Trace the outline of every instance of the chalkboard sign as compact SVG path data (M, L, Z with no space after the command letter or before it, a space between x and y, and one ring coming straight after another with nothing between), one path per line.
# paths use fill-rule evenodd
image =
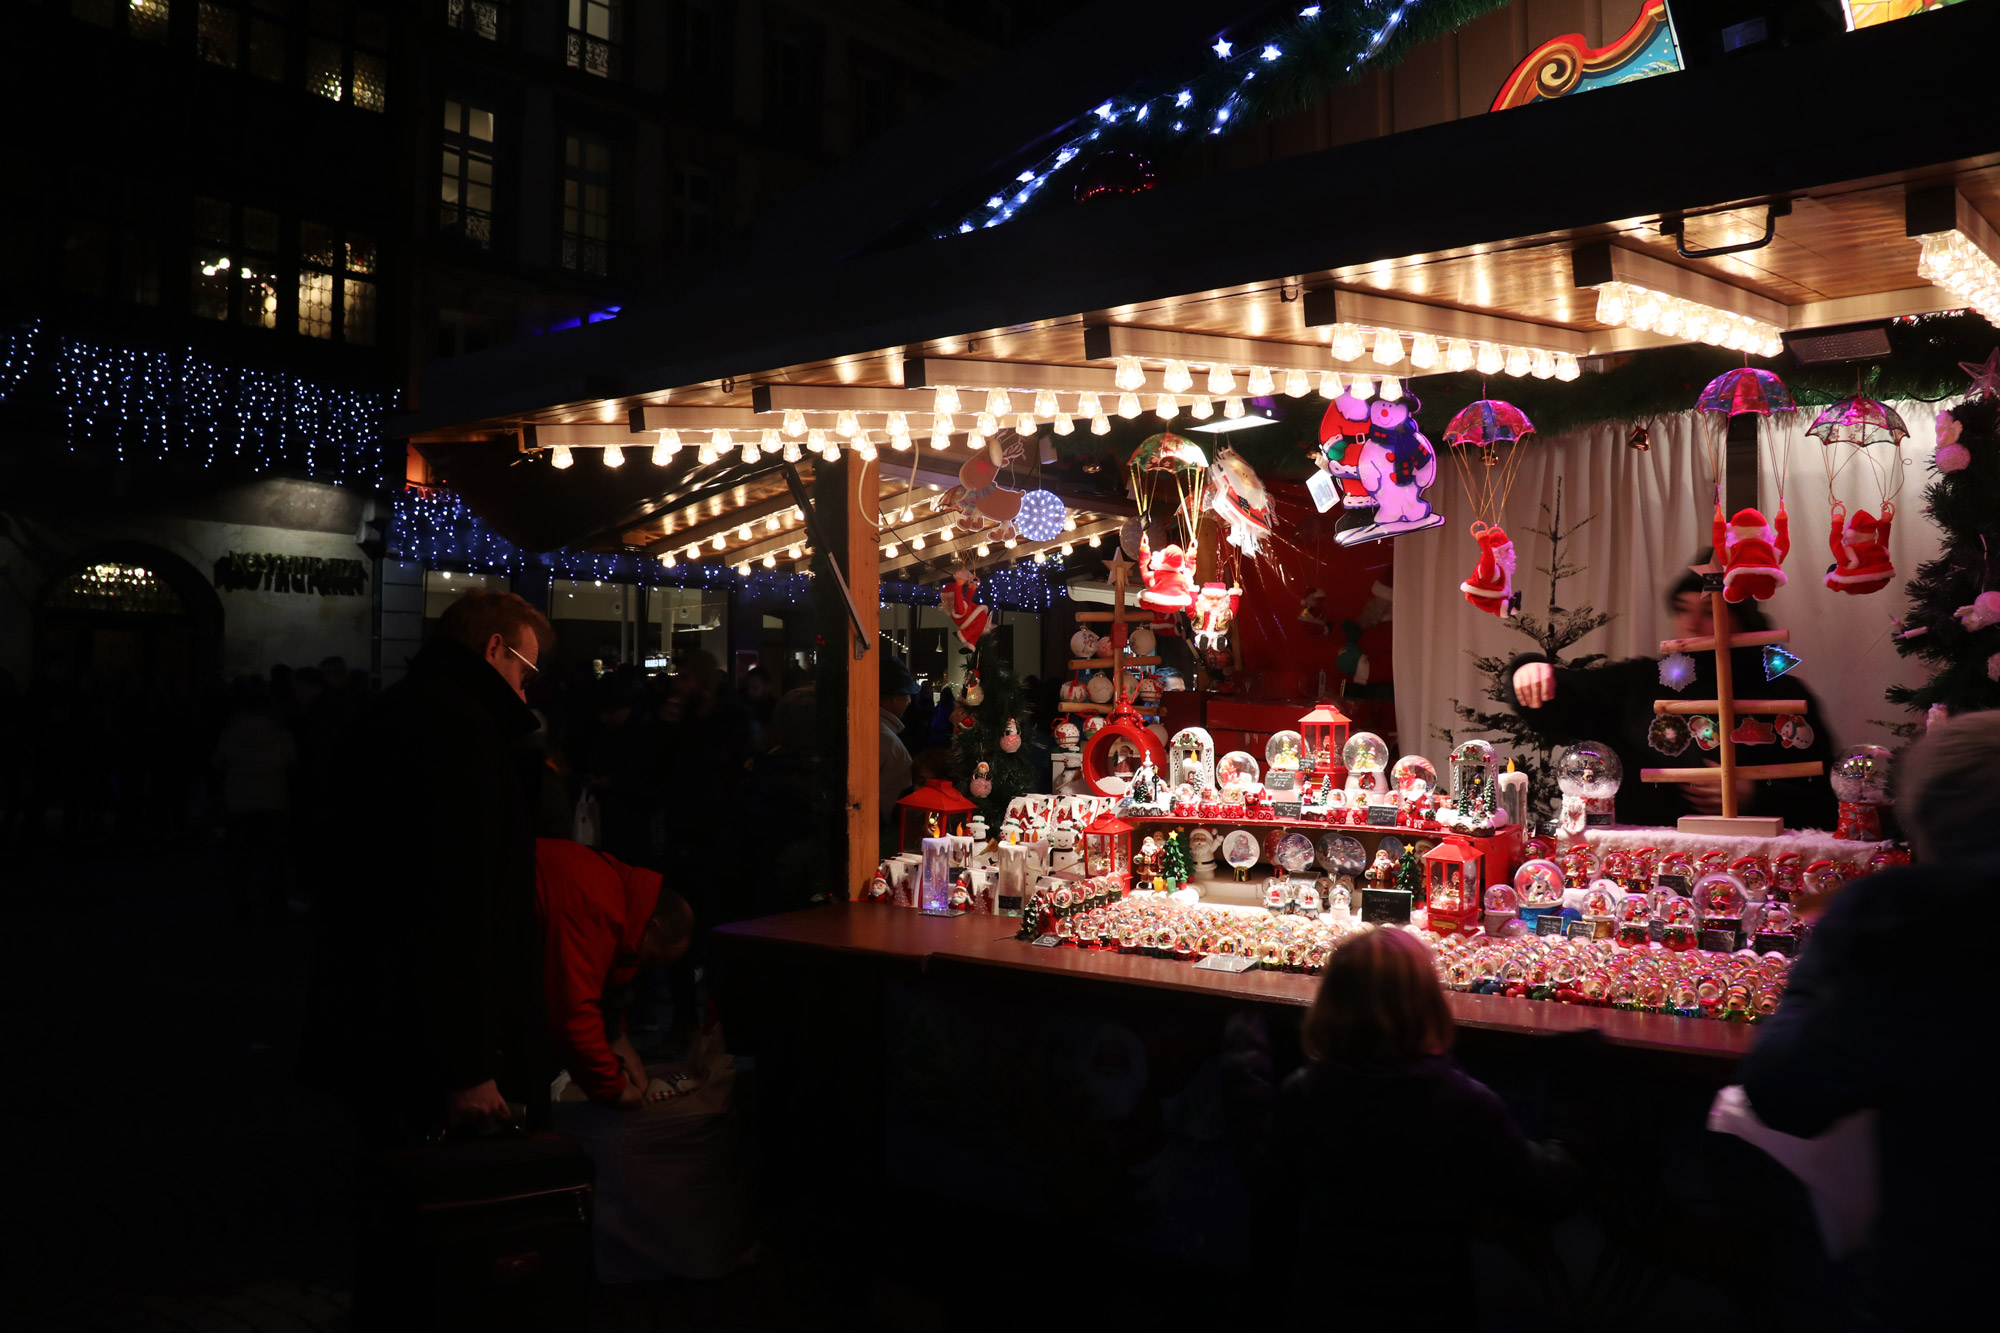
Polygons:
M1538 915L1535 922L1535 935L1540 936L1560 937L1565 935L1568 922L1558 913L1549 912Z
M997 900L997 913L1003 915L1018 916L1022 914L1023 908L1023 900L1021 896L1007 895L998 895Z
M1703 592L1710 593L1725 591L1724 572L1706 572L1701 575Z
M1774 952L1790 957L1796 957L1800 947L1800 938L1793 934L1778 932L1771 933L1758 933L1753 937L1755 950L1760 954Z
M1400 811L1397 806L1390 804L1370 804L1366 811L1366 825L1372 827L1397 827L1400 822Z
M1568 938L1589 940L1595 938L1595 922L1589 920L1577 919L1566 922L1564 933Z
M1408 924L1411 915L1413 896L1408 890L1364 888L1362 892L1361 912L1362 922L1370 924Z
M1648 933L1649 941L1653 943L1660 943L1664 940L1665 923L1660 920L1651 920L1648 924Z
M1303 816L1302 803L1296 802L1274 802L1272 808L1272 818L1280 820L1300 820Z
M1724 953L1734 952L1739 946L1739 935L1734 929L1704 929L1699 932L1698 940L1699 946L1704 951Z
M1682 896L1686 896L1691 892L1692 884L1690 877L1675 873L1662 873L1657 877L1656 884L1659 889L1672 891Z
M1291 791L1297 788L1298 769L1275 769L1265 773L1264 784L1269 791Z

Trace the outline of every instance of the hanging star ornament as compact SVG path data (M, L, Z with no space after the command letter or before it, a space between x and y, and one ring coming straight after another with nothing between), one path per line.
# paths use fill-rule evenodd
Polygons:
M1960 362L1961 369L1972 379L1966 396L1973 398L2000 396L2000 348L1996 348L1984 362Z
M1763 649L1761 658L1766 681L1774 680L1789 672L1799 665L1802 659L1795 654L1777 644L1768 644Z
M1659 677L1661 685L1677 692L1685 690L1694 680L1696 668L1695 660L1685 653L1675 652L1661 659L1659 665Z

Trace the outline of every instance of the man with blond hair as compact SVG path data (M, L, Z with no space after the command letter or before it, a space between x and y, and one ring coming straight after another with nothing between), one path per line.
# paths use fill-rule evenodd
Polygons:
M344 782L351 813L345 881L328 913L324 977L314 1004L320 1034L333 1040L307 1049L307 1059L348 1098L368 1142L391 1143L447 1128L510 1122L546 1110L549 1071L540 1004L532 811L540 766L520 742L540 725L524 695L554 637L546 617L515 594L473 590L447 608L403 679L379 696L364 722L360 766Z
M1940 1329L1975 1321L1985 1298L1984 1272L1997 1240L1992 1201L2000 1187L2000 1154L1984 1114L2000 1047L1989 1013L1991 978L1983 964L1984 924L2000 897L2000 712L1981 712L1942 720L1903 755L1896 778L1897 814L1915 849L1916 864L1859 880L1840 889L1813 932L1778 1011L1762 1025L1740 1075L1751 1105L1764 1122L1783 1133L1812 1138L1855 1111L1872 1110L1879 1167L1879 1200L1868 1238L1850 1265L1854 1327Z

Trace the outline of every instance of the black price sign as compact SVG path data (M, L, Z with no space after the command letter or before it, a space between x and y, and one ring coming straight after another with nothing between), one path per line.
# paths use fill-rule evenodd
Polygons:
M1656 880L1658 889L1671 891L1685 897L1692 891L1691 877L1676 873L1661 873Z
M1788 957L1797 957L1800 946L1800 939L1796 935L1779 932L1761 933L1754 936L1754 949L1760 954L1773 952L1782 954Z
M1411 915L1413 895L1407 890L1365 888L1362 892L1361 914L1364 924L1408 924Z
M1264 784L1270 791L1291 791L1297 788L1298 769L1275 769L1265 775Z
M1279 820L1298 820L1303 818L1302 806L1301 802L1274 802L1272 808L1272 818Z
M1706 572L1701 575L1703 592L1708 593L1720 592L1725 591L1724 572Z
M1734 952L1738 946L1739 937L1736 931L1729 929L1704 929L1699 932L1698 942L1700 948L1706 951L1724 953Z
M1400 820L1400 811L1395 805L1371 804L1366 809L1366 825L1370 827L1398 827Z
M1565 933L1568 922L1557 912L1552 911L1543 913L1536 918L1535 933L1539 936L1562 937Z
M1589 940L1595 938L1595 923L1589 920L1577 919L1566 922L1564 933L1568 938Z

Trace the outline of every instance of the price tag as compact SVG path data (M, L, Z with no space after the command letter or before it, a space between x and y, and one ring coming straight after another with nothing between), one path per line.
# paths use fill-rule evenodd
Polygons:
M1774 932L1754 935L1754 949L1760 954L1773 952L1782 954L1788 957L1797 957L1801 943L1799 937L1790 933Z
M1701 575L1703 592L1710 593L1725 591L1724 572L1708 572Z
M1565 935L1569 922L1557 912L1545 912L1537 916L1535 923L1535 935L1540 936L1561 937Z
M1657 877L1656 884L1659 889L1672 891L1682 896L1686 896L1691 892L1692 882L1688 876L1675 873L1662 873Z
M1296 789L1298 773L1296 769L1274 769L1265 774L1264 784L1270 791L1291 791Z
M1272 818L1279 820L1298 820L1303 817L1302 804L1298 802L1274 802L1272 808Z
M1314 470L1307 480L1308 491L1319 513L1328 512L1337 502L1339 498L1338 488L1328 473L1321 467Z
M1649 920L1648 925L1648 938L1651 943L1660 943L1664 940L1665 922L1658 920Z
M997 910L998 914L1017 916L1021 915L1023 910L1023 900L1021 896L1007 895L998 895L997 900Z
M1568 938L1589 940L1595 938L1595 923L1588 920L1578 919L1566 921L1563 934Z
M1054 934L1043 934L1032 941L1033 947L1057 947L1061 942L1060 937Z
M1205 956L1195 964L1196 970L1208 970L1233 974L1246 971L1255 965L1251 958L1241 955L1210 954Z
M1372 827L1397 827L1400 822L1400 811L1397 806L1386 804L1370 804L1366 811L1366 825Z
M1705 951L1724 953L1735 952L1738 946L1739 937L1736 931L1728 929L1704 929L1699 932L1698 947Z
M1366 888L1362 891L1361 914L1364 923L1379 924L1405 924L1409 923L1412 906L1412 894L1405 890Z

